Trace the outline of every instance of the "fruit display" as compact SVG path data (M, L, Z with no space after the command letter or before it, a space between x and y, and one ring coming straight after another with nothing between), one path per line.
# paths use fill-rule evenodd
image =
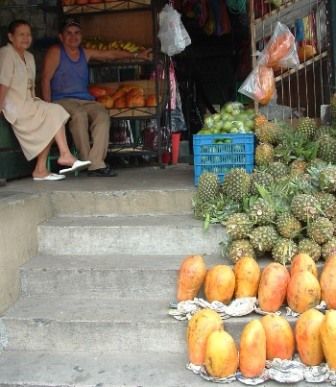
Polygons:
M255 114L253 109L246 109L241 103L235 102L231 102L226 104L221 108L220 112L215 114L209 115L204 118L204 127L196 134L205 134L203 135L226 133L252 133L254 126L254 118Z
M207 268L202 256L198 255L188 256L182 260L177 278L177 288L176 297L177 301L192 301L204 308L206 304L198 304L198 297L203 297L209 303L218 302L224 305L229 304L230 309L237 299L255 297L257 303L261 312L274 313L281 311L281 307L288 306L295 314L301 314L314 307L321 307L322 300L329 309L333 309L336 304L334 279L336 275L336 254L329 256L322 270L319 279L316 265L313 259L306 253L299 253L293 257L291 265L287 267L279 262L269 262L262 269L254 257L246 255L237 260L233 267L221 263ZM253 309L244 310L243 315L249 314Z
M205 199L204 184L198 186L197 191L193 199L194 213L197 218L203 219L205 228L214 223L222 223L228 238L222 242L223 254L235 263L247 250L249 255L268 257L282 264L288 264L297 253L306 253L315 261L327 257L336 251L336 166L333 162L336 156L336 129L331 126L319 126L314 119L307 117L298 119L295 126L285 122L278 121L270 122L259 113L255 118L254 132L258 141L255 150L255 166L251 174L244 169L233 167L226 172L221 182L213 183L215 187L211 199ZM207 171L205 181L215 180L217 173ZM242 240L244 245L243 251L238 247ZM199 181L203 180L200 174Z
M83 47L87 49L108 50L112 50L114 49L126 51L132 53L136 53L145 49L144 47L137 44L135 42L127 41L116 40L112 41L107 41L99 37L94 37L90 38L84 38L82 44Z
M93 84L89 86L89 90L90 94L94 96L98 102L108 109L113 109L111 108L119 109L130 108L149 107L153 107L157 106L157 97L153 94L149 94L145 95L145 89L137 84L122 84L116 87L107 86L101 85L93 85Z

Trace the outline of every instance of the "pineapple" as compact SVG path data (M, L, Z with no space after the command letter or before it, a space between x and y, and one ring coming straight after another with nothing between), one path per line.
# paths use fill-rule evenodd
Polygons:
M336 166L329 166L322 170L321 171L319 177L319 183L321 190L334 193L335 191L336 193Z
M330 240L333 236L334 232L334 226L332 222L327 218L323 217L318 217L310 223L308 224L307 231L308 236L317 243L321 245L325 243Z
M300 240L298 245L298 249L300 253L305 253L307 254L316 262L320 259L321 255L321 246L320 246L314 241L308 238L303 238L305 239Z
M254 224L259 225L266 225L272 222L275 217L276 214L274 209L271 203L262 198L258 198L250 207L248 211L248 213L249 217Z
M334 237L331 239L323 245L322 246L322 256L325 260L331 255L336 253L336 238Z
M318 151L317 156L328 163L332 163L335 164L336 162L336 139L331 136L327 134L325 134L320 136L318 140Z
M225 175L223 185L223 191L225 195L234 200L238 202L245 198L249 194L251 183L251 177L244 169L240 168L233 168Z
M241 240L235 240L229 243L229 245L227 249L227 254L229 259L234 263L238 261L241 257L247 256L255 258L255 253L252 245L249 240L243 239Z
M320 169L324 168L329 164L323 160L319 158L315 158L309 162L307 170L308 169L315 168Z
M287 212L282 213L278 215L278 216L276 220L276 226L278 231L281 236L285 238L292 239L298 236L302 229L302 226L300 222L291 214Z
M319 140L320 137L326 135L328 135L332 137L336 137L336 131L335 127L330 126L326 125L323 125L318 128L315 134L315 140Z
M290 165L290 174L294 176L301 175L305 173L308 165L306 161L298 159L295 159Z
M255 131L256 136L258 140L262 143L277 144L280 136L280 128L275 123L271 122L265 122L264 124L256 126Z
M258 192L257 185L261 187L267 188L272 184L274 180L271 174L268 173L264 171L256 171L252 173L251 178L251 187L250 191L252 195L258 194Z
M261 166L265 166L272 162L274 158L274 149L272 145L266 143L262 143L258 145L257 146L255 152L255 161L256 165Z
M298 133L302 133L306 139L311 140L313 139L317 130L317 125L315 120L311 118L307 117L303 118L300 118L297 126L296 130Z
M267 226L259 226L253 229L250 234L250 241L252 245L256 251L262 253L267 252L272 250L274 244L278 238L278 234L275 229L274 226L269 225Z
M293 197L291 204L291 210L293 214L298 220L302 221L307 222L317 217L319 213L319 203L317 199L313 195L305 194L298 194Z
M248 237L248 235L252 229L252 223L247 214L243 213L235 213L231 215L230 215L226 221L222 223L225 227L227 233L231 240L243 239Z
M255 128L257 128L268 122L268 120L265 115L264 115L259 112L258 112L255 117L254 122L255 120Z
M336 200L334 195L330 193L324 192L318 192L313 195L317 198L321 209L322 214L329 219L334 218L336 215Z
M197 194L199 198L202 202L209 202L215 199L219 192L219 183L217 175L211 172L203 172L200 177L197 192Z
M285 176L288 174L288 167L284 164L282 162L276 161L278 162L274 162L270 163L267 169L267 172L271 174L275 180L276 180Z
M298 247L296 243L289 239L285 238L279 238L275 243L272 250L272 256L275 261L285 265L291 262L293 257L297 254L298 250Z

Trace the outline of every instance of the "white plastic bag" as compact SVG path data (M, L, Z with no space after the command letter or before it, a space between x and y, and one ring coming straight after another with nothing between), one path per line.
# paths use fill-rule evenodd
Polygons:
M169 56L175 55L183 51L185 47L191 44L191 40L189 35L184 26L181 20L181 15L170 5L166 4L163 8L159 15L159 31L158 36L161 42L161 51Z

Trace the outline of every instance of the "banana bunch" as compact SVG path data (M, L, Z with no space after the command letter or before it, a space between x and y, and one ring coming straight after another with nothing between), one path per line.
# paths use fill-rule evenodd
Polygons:
M129 41L127 42L116 40L111 42L107 42L100 39L100 38L95 37L93 38L88 38L84 40L83 40L82 44L84 48L91 49L105 50L118 49L130 52L130 53L134 53L139 51L143 49L143 47L141 47L134 43Z

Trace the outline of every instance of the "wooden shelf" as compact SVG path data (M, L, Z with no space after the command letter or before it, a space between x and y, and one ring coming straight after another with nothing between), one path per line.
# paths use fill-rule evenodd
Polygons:
M146 9L150 8L151 4L151 0L111 0L107 1L102 1L101 3L95 4L77 5L73 5L63 6L63 10L64 14L83 14L88 13L111 12L129 10L137 10Z
M277 21L280 21L290 27L294 26L296 19L306 16L310 13L311 9L318 5L319 0L291 0L293 1L288 1L277 9L275 9L262 17L255 19L254 23L255 27L256 41L260 40L271 35L274 29L274 26Z
M310 59L305 61L304 63L299 63L301 64L297 67L286 71L281 74L277 75L275 78L275 82L278 82L303 69L312 65L312 64L324 59L324 58L328 57L328 52L326 51L318 55L317 55Z

